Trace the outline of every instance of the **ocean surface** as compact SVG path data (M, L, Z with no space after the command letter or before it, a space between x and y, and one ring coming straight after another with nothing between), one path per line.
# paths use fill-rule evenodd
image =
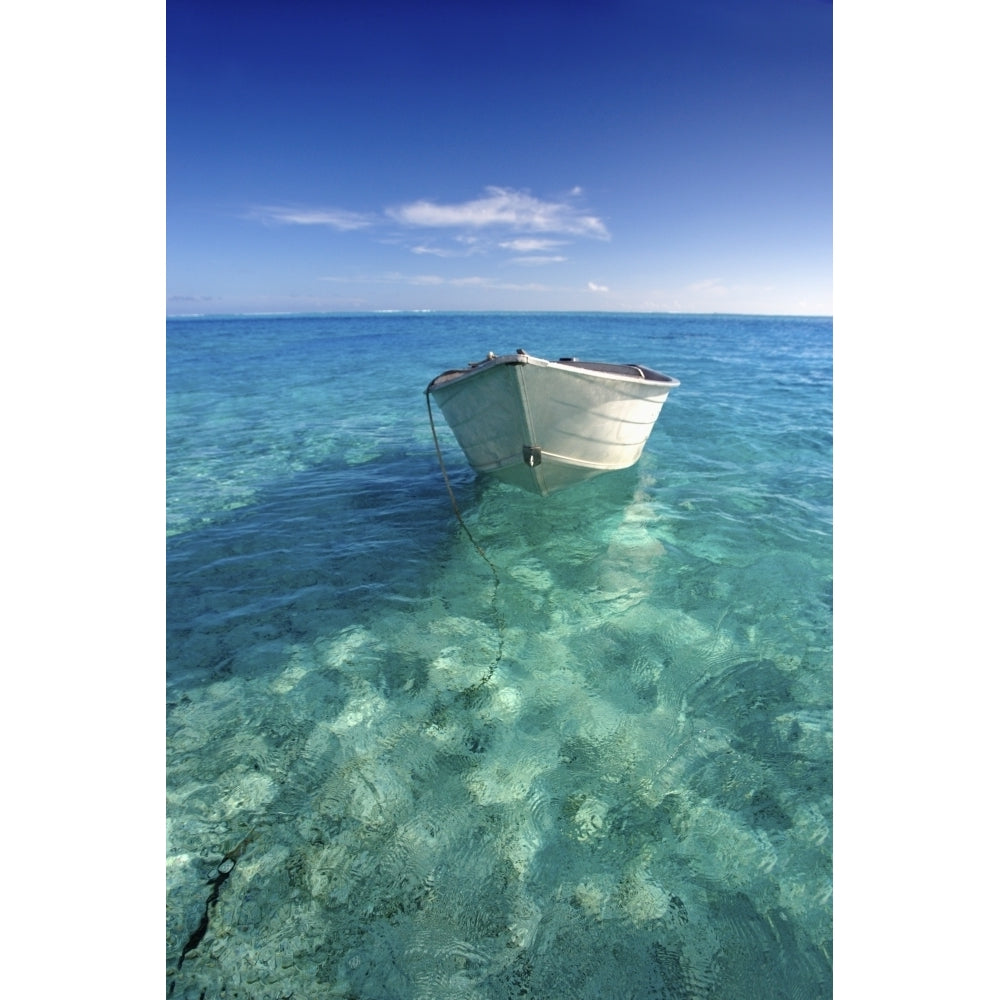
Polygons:
M832 995L832 329L831 319L623 314L392 314L171 318L167 323L166 992L174 998L361 998L818 1000ZM533 355L640 363L678 377L638 465L544 498L474 476L435 405L432 412L459 510L481 553L455 517L435 451L424 388L440 371L521 347Z

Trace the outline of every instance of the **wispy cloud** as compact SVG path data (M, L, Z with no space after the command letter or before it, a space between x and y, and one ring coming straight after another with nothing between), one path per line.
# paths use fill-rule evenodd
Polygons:
M338 209L299 208L286 206L259 206L250 213L252 217L273 224L310 225L324 226L339 231L350 231L368 228L373 224L373 218L369 215L348 210Z
M525 253L547 251L564 245L567 241L541 238L516 238L511 240L499 242L500 247L514 252Z
M411 253L419 255L429 255L444 258L464 258L486 253L488 249L487 244L477 238L465 239L461 237L456 237L453 243L444 246L433 243L422 242L409 247Z
M540 199L525 191L490 185L478 199L448 204L423 199L388 208L378 213L363 213L341 208L275 204L254 207L247 216L268 225L297 226L318 226L341 232L367 231L380 242L405 246L412 254L446 259L486 255L498 250L508 253L507 263L531 268L562 263L569 259L558 250L578 238L608 240L610 236L602 220L580 207L581 189L576 187L566 195L552 200Z
M410 248L411 252L418 255L430 255L445 258L461 256L468 256L471 251L465 250L457 250L430 245L420 244Z
M605 285L601 285L596 283L592 281L588 281L587 288L592 292L609 292L609 287Z
M487 228L505 228L522 233L552 233L606 239L610 237L603 222L597 217L580 210L571 200L543 201L527 192L493 186L486 189L482 197L461 203L445 204L422 200L388 209L387 215L399 223L415 227L480 229Z
M565 262L568 258L558 255L530 255L526 256L516 257L510 259L510 263L526 266L538 266L548 264Z
M553 291L552 287L534 282L528 283L520 283L501 281L495 278L479 275L473 275L446 277L434 274L409 275L396 272L375 275L357 276L342 276L332 275L322 276L319 280L335 283L368 284L403 284L422 287L437 287L441 286L456 287L472 287L499 290L526 291Z

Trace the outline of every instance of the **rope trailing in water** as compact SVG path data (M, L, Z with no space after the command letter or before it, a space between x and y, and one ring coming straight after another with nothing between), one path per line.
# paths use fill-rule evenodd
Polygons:
M440 467L455 516L476 551L489 567L494 578L494 586L491 605L496 624L498 639L498 646L496 658L484 676L477 682L462 691L461 696L468 698L488 683L503 656L504 630L505 624L498 605L498 592L500 583L499 572L471 532L461 514L447 471L435 426L429 389L425 393L429 422Z

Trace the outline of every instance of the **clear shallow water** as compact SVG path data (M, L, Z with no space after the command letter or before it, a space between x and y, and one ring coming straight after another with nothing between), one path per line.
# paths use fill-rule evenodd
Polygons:
M168 322L167 985L173 996L418 998L599 997L817 998L832 995L831 321L810 319L615 315L393 315L175 319ZM439 413L435 420L463 516L497 573L477 553L454 518L434 451L422 389L438 371L518 347L535 354L640 362L679 377L639 464L545 499L473 477Z

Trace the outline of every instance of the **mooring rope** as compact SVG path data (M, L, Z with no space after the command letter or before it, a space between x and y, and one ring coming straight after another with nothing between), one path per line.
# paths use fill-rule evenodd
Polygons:
M491 605L496 624L498 639L498 646L496 658L485 675L477 682L461 692L462 696L467 698L488 683L503 656L504 632L505 623L498 605L498 595L500 579L498 570L471 532L461 514L448 474L436 430L431 403L429 388L425 392L430 427L440 467L455 516L476 551L489 567L494 579L494 586Z

